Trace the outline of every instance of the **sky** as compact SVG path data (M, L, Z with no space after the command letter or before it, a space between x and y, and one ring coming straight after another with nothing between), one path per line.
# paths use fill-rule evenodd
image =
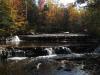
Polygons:
M62 4L63 6L64 7L68 7L69 4L72 3L74 4L77 0L52 0L54 4L56 4L60 7ZM79 8L87 6L87 2L81 4L77 3L76 2L76 7L81 7ZM36 5L38 5L38 2L41 0L36 0ZM48 0L44 0L46 1Z
M77 0L53 0L53 2L61 4L59 3L61 3L65 5L69 3L72 3L76 1ZM40 0L36 0L36 4L38 4L38 1Z

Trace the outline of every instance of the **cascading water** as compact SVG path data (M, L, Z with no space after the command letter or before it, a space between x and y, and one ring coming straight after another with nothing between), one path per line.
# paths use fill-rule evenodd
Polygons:
M43 50L47 51L48 55L59 54L71 54L72 53L70 49L71 48L65 47L61 46L63 47L55 48L56 49L50 48L46 48Z
M17 42L21 41L19 37L16 35L16 36L9 38L6 39L6 41L13 42Z
M14 45L18 46L16 45L19 45L20 41L21 41L19 37L16 35L17 36L10 37L6 39L6 44Z
M53 49L51 48L46 48L43 50L47 51L48 55L52 55L53 53Z
M14 36L14 38L13 36L11 42L19 42L20 40L18 36Z

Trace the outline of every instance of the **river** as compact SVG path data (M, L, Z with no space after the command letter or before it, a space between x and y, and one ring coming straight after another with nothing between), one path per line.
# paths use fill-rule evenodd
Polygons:
M45 58L47 59L41 59L38 55L34 57L35 56L26 57L25 55L21 56L20 56L17 54L15 54L14 57L11 56L5 60L2 61L4 62L0 62L0 75L99 75L100 71L100 57L96 58L79 59L75 60L66 59L62 59L58 60L54 59L50 58L52 59ZM23 52L29 51L29 53L34 53L34 50L38 51L38 49L43 50L46 48L48 48L48 50L51 50L51 48L57 48L57 49L61 47L63 48L64 46L66 49L70 48L72 53L76 53L75 52L79 54L82 53L89 52L93 52L94 50L97 46L97 43L96 45L91 43L77 43L76 45L76 42L68 43L70 42L53 42L55 43L47 42L31 42L27 41L11 42L6 42L2 41L4 42L0 42L0 50L5 49L5 50L11 52L9 51L13 49L16 53L17 51L17 53L23 51L21 52L25 51ZM51 56L52 56L53 52L51 54L50 51L48 51ZM39 58L39 60L34 60L37 58ZM41 52L40 53L41 55Z

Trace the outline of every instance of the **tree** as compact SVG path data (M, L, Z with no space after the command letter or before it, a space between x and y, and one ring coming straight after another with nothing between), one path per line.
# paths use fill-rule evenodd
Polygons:
M69 19L68 17L69 21L69 25L68 25L70 33L71 32L75 32L73 33L77 32L81 32L80 31L82 32L82 21L83 11L81 10L77 10L76 7L71 5L71 6L68 7L68 11Z
M7 1L5 0L0 0L0 28L2 29L6 29L7 28L13 23L11 18L9 14L10 10L9 12L9 6L8 8Z
M86 16L84 20L86 26L89 32L89 33L98 35L99 37L100 35L99 31L100 33L100 1L98 0L88 0L90 1L88 7L87 12L85 12L89 14L87 15Z
M6 2L9 8L9 16L10 16L13 23L14 24L12 24L8 27L8 31L12 33L12 34L16 34L16 32L20 30L21 28L21 30L25 29L27 24L26 17L25 5L25 1L23 0L6 0Z

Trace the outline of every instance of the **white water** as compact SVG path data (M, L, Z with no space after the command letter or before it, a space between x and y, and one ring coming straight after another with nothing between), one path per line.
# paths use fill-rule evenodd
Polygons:
M16 42L20 41L19 37L18 36L14 36L14 38L13 36L11 42Z
M13 60L17 61L26 59L28 57L10 57L12 58L8 58L8 60Z
M16 34L16 36L10 37L6 39L6 44L9 44L12 45L10 44L18 46L21 40L20 39Z
M17 35L10 38L7 38L6 41L9 42L17 42L21 41L19 37Z
M45 49L48 53L48 55L52 55L53 53L53 49L51 48L45 48L44 51Z

